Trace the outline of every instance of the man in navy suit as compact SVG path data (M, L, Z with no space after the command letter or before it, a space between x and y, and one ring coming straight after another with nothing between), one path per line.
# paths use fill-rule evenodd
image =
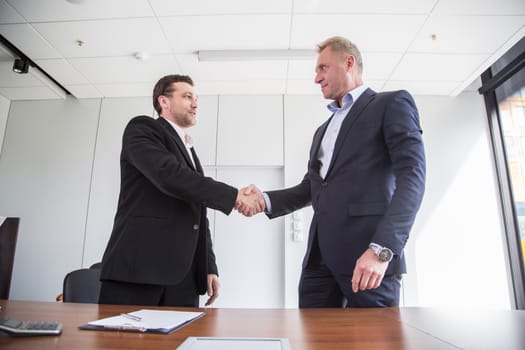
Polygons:
M423 196L425 180L425 158L418 113L414 100L408 92L400 91L376 93L362 83L362 57L357 47L346 38L332 37L318 45L318 53L315 82L320 85L324 97L334 101L327 106L332 115L314 134L307 171L301 183L294 187L264 193L267 215L272 218L287 214L311 204L314 210L299 286L299 307L383 307L399 305L401 275L407 271L403 251ZM252 192L259 192L253 186Z
M257 208L257 196L248 197L233 187L204 176L200 162L185 130L196 123L197 97L191 77L181 75L168 75L158 81L153 90L153 105L160 117L156 119L146 116L135 117L129 122L124 131L120 161L121 173L121 186L114 226L102 260L100 302L106 304L183 306L198 306L200 294L209 293L208 306L218 297L219 287L218 273L206 213L207 206L228 214L242 202L245 206Z

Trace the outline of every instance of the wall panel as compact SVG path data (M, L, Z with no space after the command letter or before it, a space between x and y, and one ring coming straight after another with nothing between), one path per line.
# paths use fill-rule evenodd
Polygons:
M63 278L67 272L78 267L82 259L82 255L93 153L100 100L78 100L70 98L63 100L12 102L0 163L0 214L21 218L11 288L11 298L15 299L52 301L61 292Z

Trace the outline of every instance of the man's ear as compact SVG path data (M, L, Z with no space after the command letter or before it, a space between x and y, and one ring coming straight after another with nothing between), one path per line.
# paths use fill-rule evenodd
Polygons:
M157 102L158 100L159 105L161 108L162 110L162 108L167 106L167 100L166 96L162 95L159 96Z
M347 57L346 55L345 62L347 70L351 70L355 66L356 62L355 57L352 55L348 55Z

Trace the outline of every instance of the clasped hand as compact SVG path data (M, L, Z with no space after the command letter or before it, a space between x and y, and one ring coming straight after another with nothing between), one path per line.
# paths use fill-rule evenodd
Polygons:
M240 213L248 217L252 216L261 212L265 210L266 206L263 196L261 192L255 185L252 184L239 190L235 205L235 209Z

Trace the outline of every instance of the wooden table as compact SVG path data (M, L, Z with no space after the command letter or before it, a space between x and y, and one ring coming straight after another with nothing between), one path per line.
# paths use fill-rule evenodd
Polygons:
M19 338L14 338L0 332L0 350L18 349L31 350L63 349L67 350L86 349L146 349L151 350L164 349L175 350L188 336L255 337L288 337L293 350L336 349L424 349L525 349L525 311L489 310L470 311L460 310L442 310L422 308L346 309L216 309L162 308L185 311L206 311L205 316L169 335L108 331L93 331L79 330L78 326L94 320L136 310L143 307L108 305L14 301L0 300L0 316L23 320L60 320L64 325L63 335Z

